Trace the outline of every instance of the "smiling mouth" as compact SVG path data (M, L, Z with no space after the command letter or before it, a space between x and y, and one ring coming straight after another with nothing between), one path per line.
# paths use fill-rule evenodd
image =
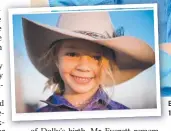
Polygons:
M82 77L71 75L76 83L81 84L87 84L94 78L92 77Z

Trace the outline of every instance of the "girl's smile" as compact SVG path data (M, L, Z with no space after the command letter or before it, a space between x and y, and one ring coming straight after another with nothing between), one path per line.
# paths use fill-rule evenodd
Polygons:
M95 93L98 89L100 85L100 68L101 70L100 64L100 60L102 55L102 50L101 46L93 43L89 41L78 39L70 39L68 40L64 40L62 44L59 48L57 63L56 63L60 73L61 77L64 82L65 90L64 95L67 94L84 94Z
M87 84L94 78L92 77L83 77L71 75L72 76L74 81L79 84Z

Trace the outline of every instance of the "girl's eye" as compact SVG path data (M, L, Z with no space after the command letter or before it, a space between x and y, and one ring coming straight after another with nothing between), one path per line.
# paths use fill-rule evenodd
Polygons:
M74 57L79 55L78 54L73 52L65 54L68 56Z
M94 58L96 60L101 60L101 56L100 55L98 56L92 56L92 58Z

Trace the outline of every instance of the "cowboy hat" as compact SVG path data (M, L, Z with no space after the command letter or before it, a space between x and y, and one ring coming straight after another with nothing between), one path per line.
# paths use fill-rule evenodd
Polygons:
M50 45L55 41L63 39L70 39L74 38L87 40L110 48L115 52L116 56L116 62L118 69L114 72L115 80L115 84L119 84L128 80L132 78L155 63L155 58L154 51L143 41L134 37L128 36L124 36L116 37L112 23L108 12L81 12L77 13L64 13L60 15L58 22L56 27L51 26L34 22L25 18L22 19L24 35L27 51L31 61L38 71L48 78L53 76L53 72L57 72L57 68L54 63L49 64L44 68L39 60L45 51L46 52Z

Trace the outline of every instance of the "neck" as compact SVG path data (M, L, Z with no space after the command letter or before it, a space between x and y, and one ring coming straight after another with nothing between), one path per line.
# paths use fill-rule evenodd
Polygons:
M87 106L90 102L95 93L97 92L98 88L94 88L96 89L93 89L90 91L86 93L83 93L79 94L81 93L72 92L68 92L66 91L63 96L64 96L64 98L68 100L71 104L79 109L82 109Z

